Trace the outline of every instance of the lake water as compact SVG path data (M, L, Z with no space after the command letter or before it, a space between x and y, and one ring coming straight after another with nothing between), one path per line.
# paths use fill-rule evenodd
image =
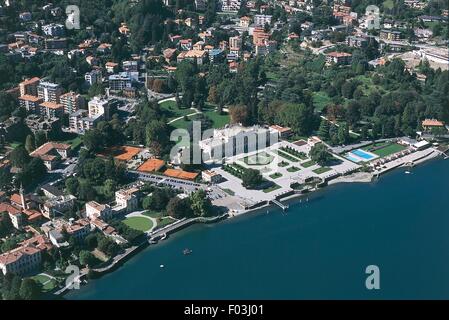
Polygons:
M142 251L117 270L65 296L69 299L334 299L404 299L449 298L449 161L437 160L415 167L409 175L402 168L382 177L376 182L368 184L338 184L308 197L310 201L291 205L287 213L271 208L269 212L252 213L212 225L195 225L172 236L163 242ZM365 267L376 264L380 270L380 290L367 290L365 286ZM193 249L192 254L185 256L182 252L184 248Z

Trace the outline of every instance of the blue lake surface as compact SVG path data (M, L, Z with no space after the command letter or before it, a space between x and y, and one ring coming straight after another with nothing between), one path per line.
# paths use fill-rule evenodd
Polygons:
M286 215L274 208L257 213L253 213L212 225L195 225L174 235L158 245L150 247L136 255L117 270L64 296L69 299L425 299L449 299L449 161L437 160L415 167L410 174L404 174L405 169L399 169L370 184L339 184L309 196L309 201L291 205ZM367 290L365 286L365 267L376 264L380 269L380 290ZM186 256L182 255L183 248L192 248L193 254Z

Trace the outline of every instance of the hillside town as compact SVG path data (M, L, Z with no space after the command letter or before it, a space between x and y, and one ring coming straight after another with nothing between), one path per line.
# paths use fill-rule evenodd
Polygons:
M370 181L398 167L410 167L438 156L447 157L449 133L449 106L448 3L441 0L360 1L280 0L113 0L85 1L80 4L79 28L68 28L66 21L75 17L67 14L64 1L49 2L4 0L0 4L0 294L3 299L29 299L62 294L74 284L66 283L66 268L75 265L80 269L78 280L89 281L110 270L144 246L157 244L173 232L194 223L208 223L239 215L267 205L288 209L285 199L306 194L334 183Z

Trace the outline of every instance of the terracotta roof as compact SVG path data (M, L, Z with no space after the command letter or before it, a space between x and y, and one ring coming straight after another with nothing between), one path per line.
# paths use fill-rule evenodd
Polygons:
M31 153L30 152L30 156L35 157L41 157L48 154L48 153L54 149L63 150L67 150L71 148L72 147L68 144L53 142L48 142L42 145Z
M334 57L347 57L352 56L351 54L344 52L331 52L327 54L327 56Z
M441 121L434 119L425 119L422 123L422 125L423 127L428 126L435 126L440 127L444 126L444 123Z
M61 104L48 101L47 101L40 103L40 106L52 109L58 109L63 108L63 105Z
M35 83L40 81L40 78L38 77L34 77L30 79L28 79L20 83L20 85L26 85L35 84Z
M25 255L33 255L41 251L37 248L32 246L23 246L25 247L20 247L16 249L10 251L4 254L0 255L0 264L2 264L7 265L15 262Z
M36 102L41 101L41 98L35 96L29 95L22 95L24 96L20 96L19 99L22 100L33 102Z
M14 215L18 214L22 212L22 210L10 204L3 202L4 203L0 203L0 212L7 212L12 215Z

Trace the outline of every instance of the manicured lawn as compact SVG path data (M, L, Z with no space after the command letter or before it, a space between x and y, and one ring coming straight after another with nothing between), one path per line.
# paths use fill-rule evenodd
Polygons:
M217 128L222 128L227 124L230 122L230 118L229 114L226 113L220 114L216 111L214 110L207 110L209 111L204 111L203 114L209 118L213 123L213 128L219 129Z
M294 162L298 162L300 160L296 158L285 152L278 149L277 151L278 155L290 161Z
M276 179L282 177L282 174L277 172L268 176L271 177L269 178Z
M291 172L295 172L300 170L300 168L293 166L290 167L286 169L288 170L286 171Z
M373 153L379 156L380 157L385 157L390 155L401 151L405 149L406 147L403 146L395 143L393 143L379 149L371 151Z
M264 194L265 193L269 193L278 189L282 187L278 186L280 185L274 184L272 186L265 189L263 189Z
M130 218L126 218L123 222L131 228L137 230L145 232L151 229L153 225L152 221L150 219L143 217L128 217Z
M306 162L305 162L301 164L302 167L307 168L312 166L316 164L317 163L311 160Z
M327 167L322 167L318 168L312 171L317 174L321 174L329 171L332 170L331 168Z
M278 163L278 166L281 167L285 167L289 165L289 163L285 161L282 161Z
M190 114L194 112L192 109L179 109L176 103L176 101L166 101L164 102L159 104L164 113L169 121L175 118Z
M50 291L57 287L57 281L45 275L41 274L40 274L32 277L30 278L32 279L39 283L43 286L43 290L46 291Z

